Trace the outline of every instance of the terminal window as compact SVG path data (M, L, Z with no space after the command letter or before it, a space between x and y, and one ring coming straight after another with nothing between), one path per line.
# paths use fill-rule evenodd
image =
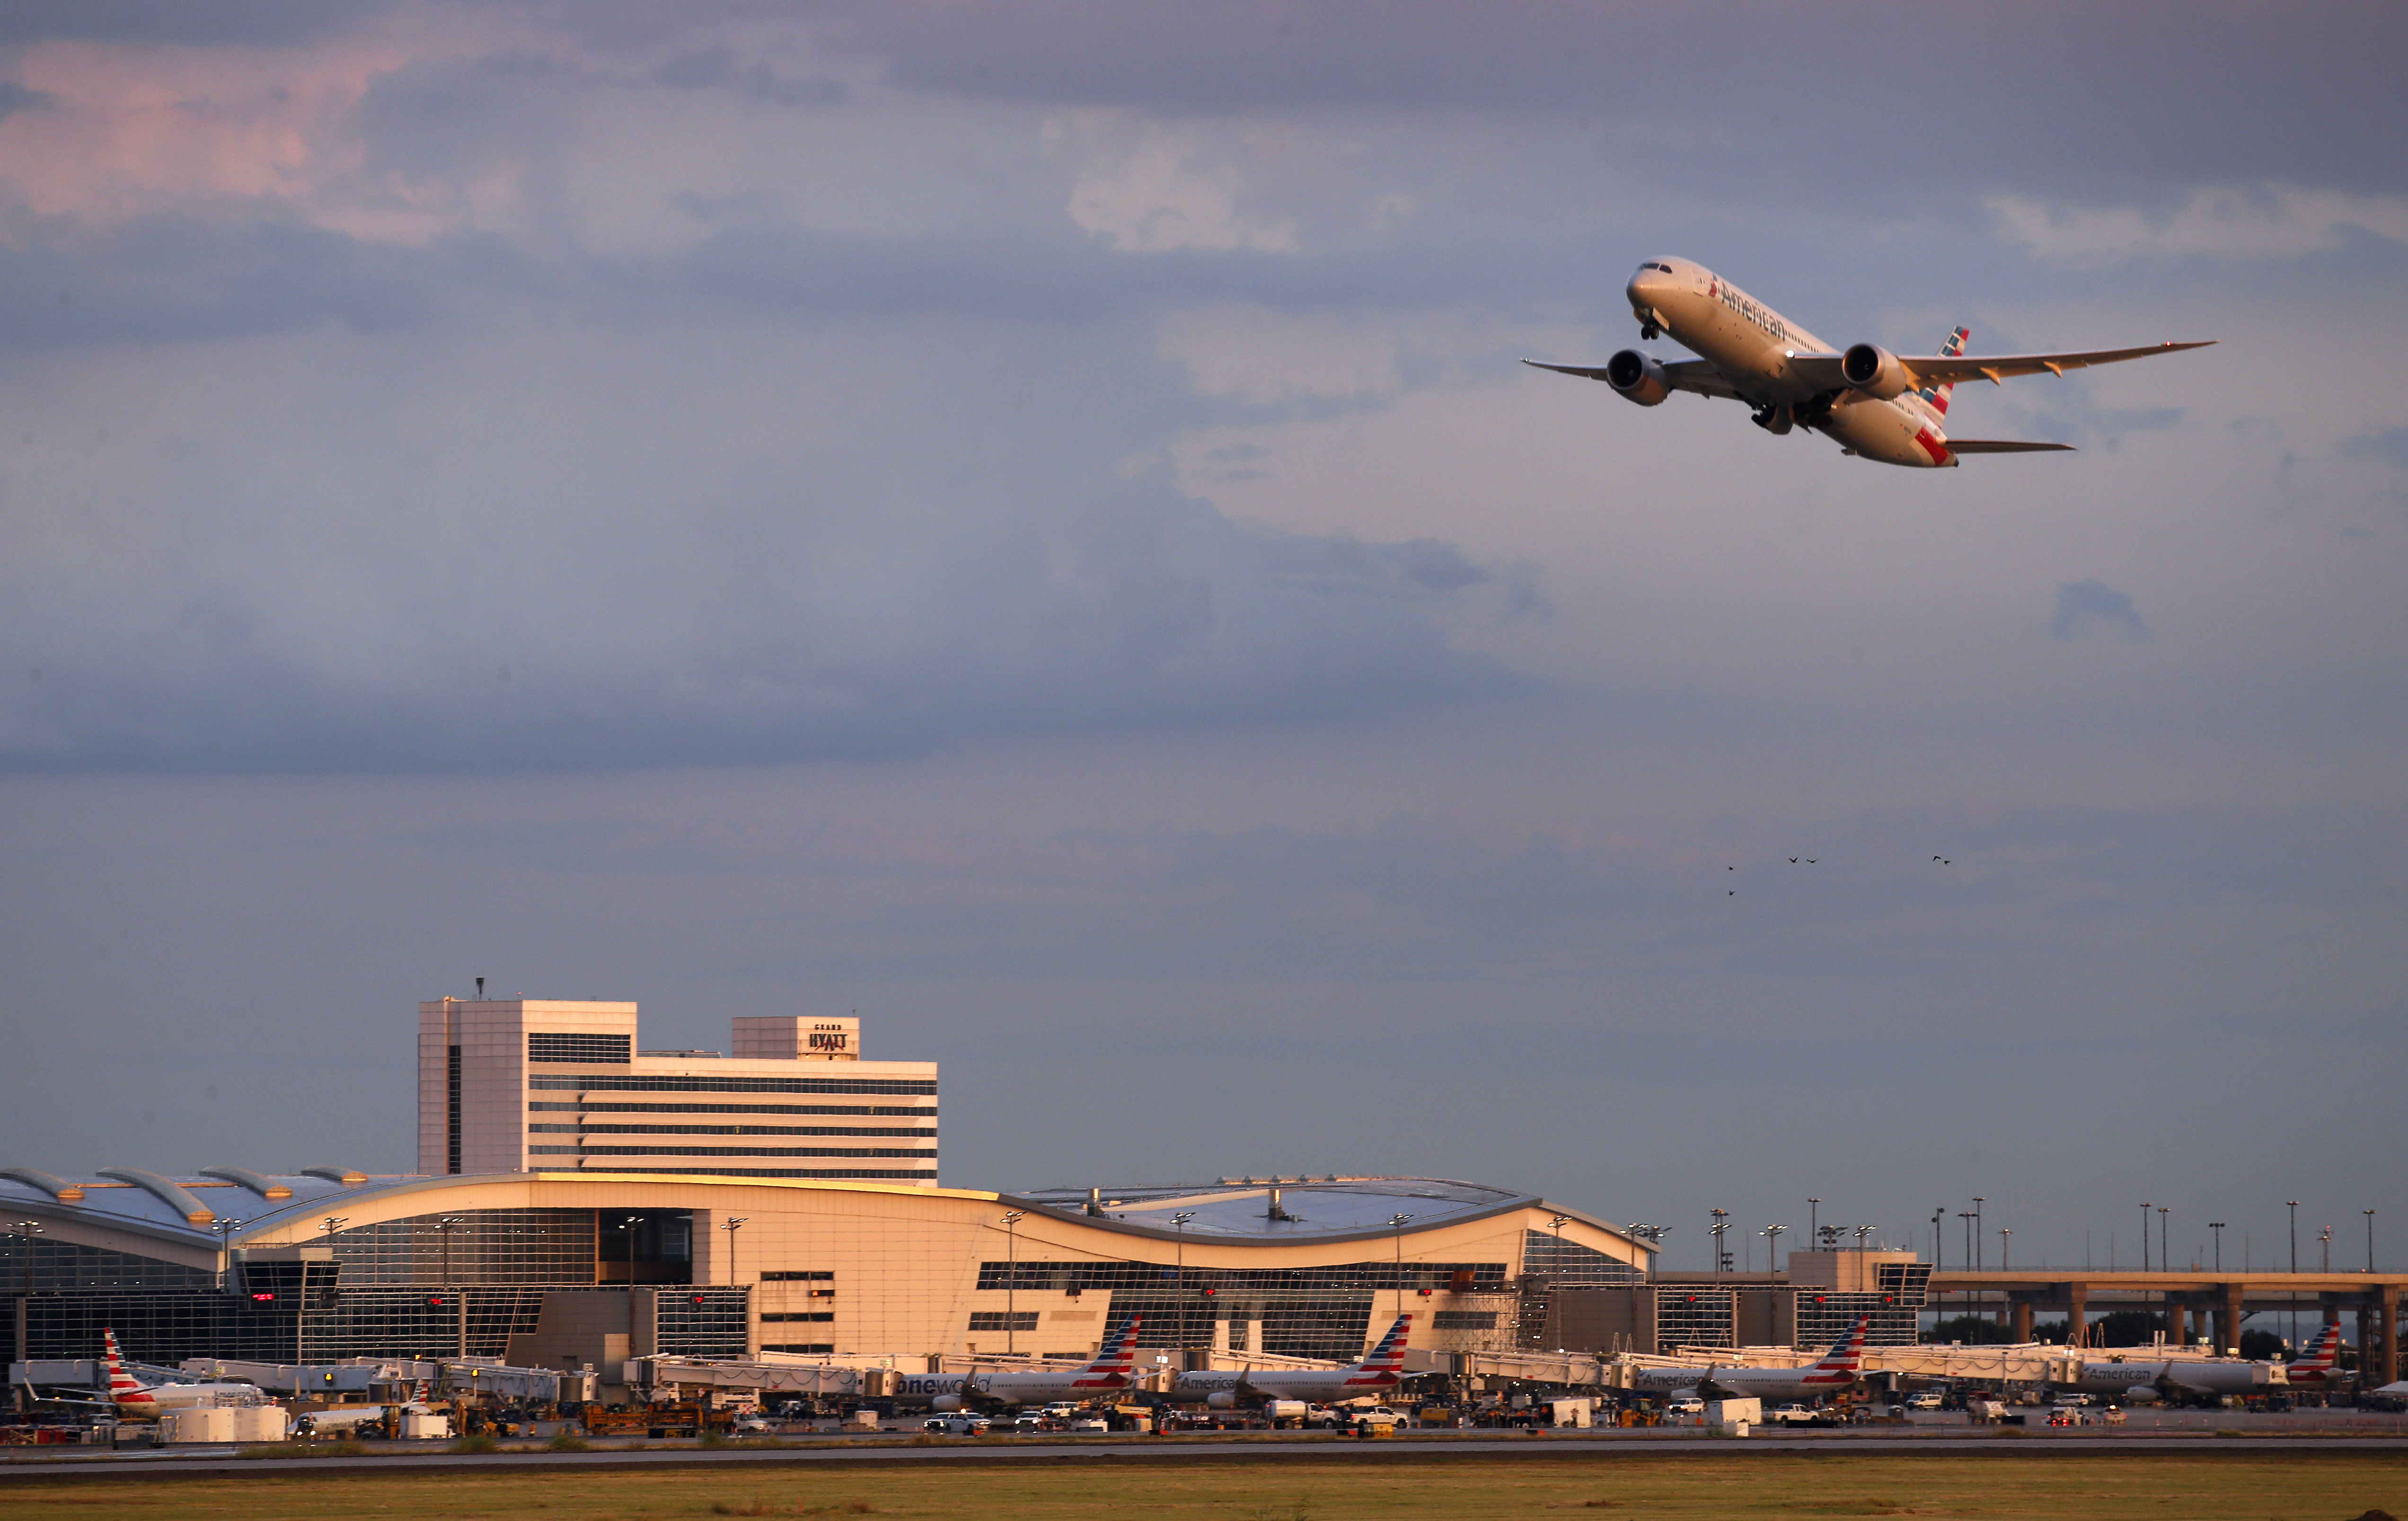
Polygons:
M1492 1311L1439 1310L1434 1313L1432 1324L1434 1329L1473 1329L1491 1330L1497 1327L1499 1313Z
M836 1274L831 1270L776 1270L761 1272L760 1277L763 1282L832 1281Z
M766 1352L802 1355L819 1355L833 1354L836 1348L834 1343L764 1343L761 1349Z
M630 1063L632 1055L632 1037L627 1035L529 1032L528 1037L528 1060L532 1063Z
M971 1312L968 1329L974 1331L1035 1330L1038 1325L1039 1313L1033 1312Z
M832 1322L836 1316L833 1312L823 1311L819 1312L786 1312L764 1313L759 1318L764 1322Z

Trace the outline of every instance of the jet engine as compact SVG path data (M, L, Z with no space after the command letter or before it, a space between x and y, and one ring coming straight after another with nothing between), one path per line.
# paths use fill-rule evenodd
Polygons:
M1670 389L1660 365L1652 357L1635 351L1626 350L1615 353L1606 365L1606 378L1610 386L1624 397L1639 405L1650 407L1660 404L1668 398Z
M2130 1386L2119 1392L2117 1398L2128 1403L2157 1403L2164 1398L2160 1389L2153 1385L2141 1384Z
M1895 355L1874 344L1857 344L1843 353L1841 368L1843 379L1854 389L1879 399L1890 399L1912 388L1911 379Z
M958 1395L945 1395L937 1397L930 1401L930 1408L935 1411L946 1413L957 1412L963 1408L963 1401Z
M1233 1391L1224 1390L1210 1393L1205 1401L1208 1408L1221 1410L1234 1409L1238 1399Z

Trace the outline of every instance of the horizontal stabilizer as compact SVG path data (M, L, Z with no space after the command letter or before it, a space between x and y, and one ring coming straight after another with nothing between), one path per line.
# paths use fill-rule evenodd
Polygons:
M1944 441L1944 447L1952 454L1981 454L2042 452L2071 452L2074 446L2060 443L2008 440L1962 440L1951 438Z

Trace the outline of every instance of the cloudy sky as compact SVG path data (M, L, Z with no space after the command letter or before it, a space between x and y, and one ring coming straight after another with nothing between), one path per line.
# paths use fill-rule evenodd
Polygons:
M1440 4L24 4L0 16L0 1026L13 1054L0 1141L22 1164L410 1168L414 1002L467 989L640 998L649 1044L722 1046L730 1014L860 1012L873 1055L944 1061L948 1183L996 1187L1375 1169L1480 1178L1671 1230L1668 1262L1702 1265L1706 1209L1801 1228L1806 1203L1902 1240L1978 1193L2019 1259L2130 1256L2137 1202L2172 1203L2178 1255L2222 1218L2261 1263L2291 1198L2361 1262L2364 1208L2408 1229L2396 1143L2408 1000L2408 168L2399 7ZM1957 394L1957 433L2074 442L2080 453L1894 471L1689 397L1649 411L1516 359L1597 364L1637 338L1620 287L1654 253L1704 261L1828 339L1927 351L1960 321L1992 352L2219 338L2199 353Z

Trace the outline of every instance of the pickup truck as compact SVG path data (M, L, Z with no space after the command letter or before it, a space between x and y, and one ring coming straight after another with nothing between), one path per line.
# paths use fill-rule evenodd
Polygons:
M1791 1425L1804 1425L1812 1423L1815 1418L1815 1412L1801 1403L1792 1402L1767 1413L1765 1419L1768 1424Z
M1399 1413L1383 1404L1365 1407L1354 1407L1343 1413L1351 1424L1395 1427L1405 1424L1406 1418Z

